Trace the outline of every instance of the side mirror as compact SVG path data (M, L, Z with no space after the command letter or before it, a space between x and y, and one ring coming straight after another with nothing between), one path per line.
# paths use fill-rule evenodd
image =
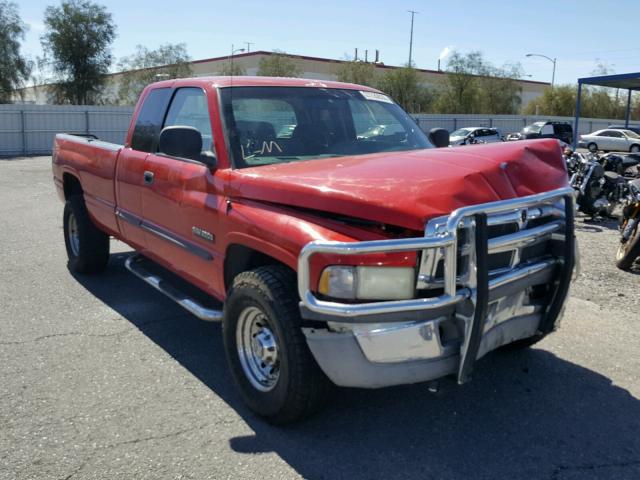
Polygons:
M448 131L442 128L434 128L429 132L428 137L431 143L437 148L448 147L450 142L450 137Z
M196 128L188 126L170 126L165 128L160 132L159 147L159 151L164 154L175 157L193 160L202 162L210 168L215 168L217 163L214 155L210 152L202 153L202 146L203 142L201 133Z

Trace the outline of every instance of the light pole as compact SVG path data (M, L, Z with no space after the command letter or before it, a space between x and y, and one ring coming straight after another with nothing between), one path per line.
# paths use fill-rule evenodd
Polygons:
M234 49L234 45L232 43L231 48L231 53L229 58L230 62L230 75L233 76L233 57L235 53L240 52L244 52L245 50L244 48Z
M541 57L546 59L551 62L552 62L553 66L551 85L551 88L553 88L555 79L556 63L557 59L555 58L551 58L545 55L539 54L530 53L526 54L526 57Z
M408 66L412 68L412 52L413 34L414 18L415 14L419 13L419 12L411 10L406 11L410 13L411 13L411 21L410 38L409 53L409 57Z

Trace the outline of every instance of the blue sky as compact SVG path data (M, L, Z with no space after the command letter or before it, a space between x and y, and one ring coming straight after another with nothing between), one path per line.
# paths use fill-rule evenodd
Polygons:
M131 54L137 43L153 49L163 43L186 43L191 58L198 59L227 55L232 45L244 46L243 42L253 42L252 50L283 50L290 53L341 59L356 47L361 51L380 49L382 61L392 66L407 62L410 18L407 9L420 11L415 17L413 58L417 67L435 69L439 55L447 45L463 52L479 49L491 63L520 62L532 80L550 81L552 64L544 59L524 58L528 51L558 58L556 78L557 83L574 83L577 78L591 74L598 58L618 73L640 71L640 48L635 40L640 14L640 0L618 0L614 2L590 0L483 1L427 2L418 0L316 1L230 1L226 2L186 0L111 0L100 2L114 15L118 36L112 48L116 58ZM22 49L32 57L41 54L39 38L43 30L42 18L45 7L56 2L52 0L19 1L21 17L31 27Z

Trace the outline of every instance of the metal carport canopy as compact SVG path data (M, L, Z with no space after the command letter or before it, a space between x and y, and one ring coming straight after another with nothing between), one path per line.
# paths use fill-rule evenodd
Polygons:
M578 136L578 129L581 110L581 93L583 85L593 85L613 88L624 89L628 91L625 119L625 127L629 126L631 99L632 91L640 91L640 72L632 73L587 77L578 79L578 89L576 103L573 142L573 148L577 148Z

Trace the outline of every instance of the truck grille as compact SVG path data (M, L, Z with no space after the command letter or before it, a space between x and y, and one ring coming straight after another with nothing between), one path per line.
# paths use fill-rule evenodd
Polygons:
M522 266L553 255L552 235L556 232L561 232L564 228L564 205L542 204L534 207L515 209L510 212L489 215L487 220L488 226L489 248L488 263L490 280L506 274ZM416 288L422 297L436 296L441 294L444 284L444 249L429 249L422 252ZM470 266L473 265L474 219L465 218L458 230L457 260L456 264L457 276L457 285L467 286L471 277ZM426 230L426 236L437 236L446 225L447 217L441 217L429 221Z

